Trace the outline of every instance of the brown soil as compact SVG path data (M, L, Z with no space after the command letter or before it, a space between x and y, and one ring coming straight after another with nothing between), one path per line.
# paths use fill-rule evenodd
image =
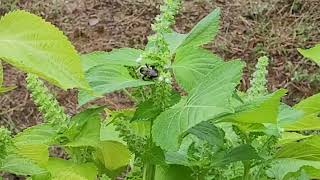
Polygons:
M179 32L186 33L202 18L215 8L219 6L222 10L222 25L219 35L214 43L207 45L207 47L226 59L240 58L248 63L241 88L245 89L249 87L248 78L252 71L257 58L261 55L266 54L271 58L269 81L269 87L271 91L281 87L289 89L289 94L283 99L291 105L304 98L320 90L319 79L308 79L301 81L293 80L294 71L308 75L312 75L320 72L318 67L314 66L311 62L302 59L295 48L300 47L310 47L320 41L320 1L314 0L185 0L182 11L177 18L177 23L174 28ZM12 8L18 8L27 10L37 14L61 28L75 45L79 52L83 53L98 50L110 51L114 48L126 47L143 48L146 43L146 38L151 32L150 26L154 18L158 13L161 0L44 0L40 1L34 0L19 0L16 6L9 6L15 0L0 0L0 10L2 14ZM41 116L33 104L25 87L24 74L9 65L5 65L5 84L19 86L15 90L0 96L0 124L4 125L15 132L40 122ZM69 114L74 114L76 110L76 91L64 92L50 86L57 95L58 99ZM126 106L131 102L120 93L114 93L96 103L119 108Z

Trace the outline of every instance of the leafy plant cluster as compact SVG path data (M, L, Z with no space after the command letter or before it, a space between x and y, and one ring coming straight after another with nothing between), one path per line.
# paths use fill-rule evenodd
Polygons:
M37 180L48 179L73 179L77 180L114 179L120 176L128 180L160 180L195 179L199 180L224 179L311 179L320 178L320 136L315 132L320 129L320 93L310 97L291 107L281 102L281 98L287 93L283 88L270 93L267 88L268 57L259 58L251 81L251 87L245 92L237 90L245 64L239 60L224 61L218 56L202 47L213 40L219 29L220 10L217 9L204 18L188 34L180 34L171 29L182 2L178 0L164 0L164 4L152 27L154 34L148 37L149 42L144 50L128 48L116 49L110 52L95 52L79 55L65 36L56 28L39 17L21 10L11 12L0 19L0 56L2 60L15 66L28 73L26 81L32 97L39 110L43 114L44 122L26 129L14 136L4 128L0 128L0 170ZM71 117L66 114L55 98L44 84L43 79L63 89L79 88L79 107L108 93L125 90L135 102L136 107L125 109L111 109L93 106ZM298 50L305 56L320 62L320 46L307 50ZM66 158L58 157L49 152L57 148L62 148ZM1 66L0 93L12 89L12 87L2 87L3 72Z

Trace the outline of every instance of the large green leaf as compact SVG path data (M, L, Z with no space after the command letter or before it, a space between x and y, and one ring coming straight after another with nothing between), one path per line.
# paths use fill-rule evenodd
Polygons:
M294 106L294 109L304 112L303 116L293 123L284 126L284 129L288 131L293 131L312 130L319 130L320 128L320 119L319 115L320 111L320 93L315 95L314 95L302 101Z
M131 154L127 147L123 144L119 142L113 141L102 141L104 142L100 142L97 153L97 157L108 170L115 170L119 168L123 167L129 164L131 158Z
M318 161L313 161L303 160L291 159L287 158L285 159L278 159L276 160L271 163L271 167L267 170L267 174L269 178L273 178L277 180L282 180L286 179L285 177L290 173L297 172L301 169L304 169L308 175L312 175L315 174L312 169L309 168L312 167L316 169L317 169L318 172L320 172L320 162ZM319 177L314 177L314 179L318 179L320 177L318 176Z
M281 89L271 94L257 99L252 102L250 101L236 108L238 112L232 115L226 117L221 120L223 121L233 121L243 123L271 123L276 124L278 116L279 108L281 97L285 95L286 91L287 90Z
M223 62L220 58L208 51L204 49L191 47L186 47L188 48L183 48L178 50L176 54L174 63L172 65L174 72L176 78L178 82L185 90L189 92L200 83L211 70Z
M100 114L103 109L104 108L97 108L93 109L88 109L78 114L72 118L73 125L72 126L66 133L67 136L72 139L71 142L67 143L66 146L77 147L86 146L90 146L94 147L98 146L98 145L100 141L100 122L101 118Z
M315 136L307 138L301 141L297 142L288 143L284 145L278 150L274 156L276 158L285 158L298 159L305 160L320 161L320 136L315 135Z
M15 152L22 157L24 157L33 161L34 162L35 162L42 167L46 165L48 161L49 157L49 155L48 146L43 144L26 144L18 146Z
M107 93L114 92L112 91L120 90L131 87L143 86L146 85L153 84L153 82L149 81L145 81L132 78L126 68L120 65L98 65L100 66L95 66L90 69L86 72L86 78L88 81L91 87L93 88L94 94L90 94L89 92L82 90L79 93L79 105L82 105L94 99Z
M279 108L279 112L277 120L278 121L278 125L282 128L297 121L298 119L302 118L304 114L303 111L293 108L285 104L281 104Z
M77 164L69 160L66 160L58 158L50 158L46 167L51 174L52 178L55 179L61 179L59 178L63 172L65 173L69 173L78 175L78 177L82 177L80 179L92 180L96 179L97 175L97 170L94 164L93 163L89 163Z
M176 32L172 32L172 33L165 34L164 36L165 40L168 44L171 54L174 54L179 46L182 44L188 35L186 34L181 34Z
M278 142L279 145L283 145L285 144L294 142L299 141L310 137L313 135L304 135L294 132L283 132L281 135L281 137Z
M174 54L179 46L181 45L187 36L187 34L181 34L174 31L172 33L168 33L164 34L164 38L169 47L171 54ZM155 47L154 43L150 43L152 42L150 40L146 46L146 50L150 49Z
M187 98L182 98L180 102L174 106L159 115L154 123L152 131L154 141L162 148L168 150L176 150L178 149L182 134L199 123L215 117L234 112L228 103L228 101L232 95L235 87L239 82L241 77L243 65L240 61L230 61L214 68L211 73L209 73L202 83L192 90Z
M33 73L64 89L77 87L79 88L90 89L85 79L81 65L80 58L75 49L65 35L55 27L49 23L44 21L42 18L22 10L18 10L9 13L2 17L0 21L0 58L9 63L27 72Z
M180 47L191 46L199 46L205 44L209 42L214 38L217 33L219 29L220 9L217 8L212 12L204 18L189 32L187 36L184 40Z
M315 62L319 65L320 65L320 44L318 44L314 47L309 49L303 50L305 49L298 49L298 50L304 57L309 58Z
M0 171L12 173L18 175L29 175L46 174L47 172L45 169L41 168L41 167L30 160L26 158L21 157L16 155L8 155L2 162L0 165Z
M13 140L16 146L19 146L27 144L29 145L32 144L38 144L53 145L51 144L55 143L55 139L58 135L58 130L50 125L46 124L39 124L41 125L37 125L30 128L28 128L21 132L16 135Z
M100 65L113 65L134 66L138 66L139 64L137 61L140 57L142 53L142 50L135 49L129 48L123 48L119 49L116 49L110 52L106 52L100 51L90 53L81 55L81 63L85 71L86 71L95 66Z

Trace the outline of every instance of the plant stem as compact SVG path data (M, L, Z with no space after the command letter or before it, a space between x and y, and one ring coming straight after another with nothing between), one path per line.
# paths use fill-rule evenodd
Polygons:
M250 168L251 164L250 161L243 161L244 169L243 180L249 180L250 178Z
M146 163L145 163L143 175L143 180L154 180L155 178L155 168L156 168L154 164Z

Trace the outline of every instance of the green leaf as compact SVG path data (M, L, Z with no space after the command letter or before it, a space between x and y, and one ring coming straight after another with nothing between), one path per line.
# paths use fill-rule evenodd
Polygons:
M152 130L153 138L157 145L166 150L176 150L178 149L182 134L199 123L210 119L219 116L234 112L233 110L227 102L232 96L235 86L239 83L241 76L243 65L240 61L230 61L214 68L210 74L195 88L190 92L188 98L182 98L180 102L174 106L159 115L155 121Z
M81 55L81 63L85 71L86 71L95 66L102 65L113 65L134 66L138 66L139 64L137 60L138 59L139 59L143 51L141 50L130 48L122 48L120 49L116 49L109 52L98 51L86 54Z
M259 98L258 98L252 102L248 102L247 104L242 105L236 109L238 112L232 115L223 118L221 121L234 121L242 123L269 123L276 124L278 116L279 108L281 97L285 95L286 91L287 90L281 89L269 95Z
M279 145L283 145L289 143L295 142L298 141L311 137L311 135L305 136L307 135L303 135L295 132L283 132L281 135L281 137L278 142Z
M109 125L102 125L100 131L100 141L115 141L120 142L124 144L125 144L125 143L121 137L120 139L120 132L116 130L116 126L112 123L107 124Z
M54 180L55 179L61 179L59 178L62 174L66 173L65 174L71 173L73 175L71 176L77 175L79 175L77 176L82 178L80 179L92 180L96 179L97 175L97 170L94 164L93 163L89 163L77 164L69 160L66 160L58 158L50 158L48 162L47 167L48 171L50 172Z
M162 107L155 105L154 101L153 99L149 99L139 104L131 121L136 121L140 120L149 121L155 119L162 111ZM182 97L178 94L180 93L173 92L171 96L170 95L170 100L167 107L170 107L177 103L181 98Z
M186 166L191 166L191 164L189 161L189 159L188 154L190 146L194 143L194 140L192 136L190 135L186 135L188 136L184 137L181 143L181 145L178 151L169 151L165 153L165 158L167 163L170 164L176 164Z
M319 173L320 167L320 162L318 161L299 160L295 159L291 159L287 158L289 159L278 159L274 161L271 164L271 168L268 169L267 172L268 177L273 178L277 180L282 180L287 178L284 177L290 173L297 172L301 169L303 169L305 170L307 174L314 174L312 173L313 171L309 168L311 167L315 168Z
M218 166L228 165L228 164L239 161L246 161L256 159L260 159L259 155L258 154L254 148L250 145L246 144L242 144L232 149L228 152L223 155L224 156L218 157L216 158L214 164Z
M157 180L194 180L191 175L192 175L192 172L190 168L183 166L175 165L171 165L167 168L166 168L159 166L156 167L155 178Z
M299 142L296 142L288 143L284 145L275 153L274 157L277 158L285 158L298 159L305 160L320 161L320 136L315 135L309 138L305 138L305 139Z
M85 178L84 177L77 174L73 172L67 171L63 171L55 175L52 179L53 180L89 180Z
M85 111L78 114L72 118L72 122L74 122L74 123L71 128L67 133L68 138L72 138L71 142L67 143L66 146L75 147L88 146L97 147L100 141L100 121L101 119L100 114L103 109L104 108L97 108L93 109L88 109Z
M304 113L302 117L297 120L293 123L284 126L285 131L294 131L313 130L319 130L320 128L320 119L319 115L320 111L320 93L319 93L308 98L295 105L294 108L295 109Z
M181 34L176 32L172 32L172 33L165 34L164 37L165 41L168 43L171 54L174 54L178 48L184 41L188 35L186 34Z
M90 85L93 89L94 93L94 95L89 93L89 92L82 90L79 93L79 104L80 106L96 98L105 94L110 93L117 90L120 90L131 87L135 87L153 84L153 82L149 81L144 81L135 79L131 77L127 69L124 67L120 65L101 65L93 67L86 72L86 77Z
M178 82L185 90L189 92L201 82L208 74L215 67L219 65L223 62L220 58L208 51L200 48L189 47L187 48L183 48L178 50L176 54L174 63L172 65L173 70L175 75Z
M132 132L141 137L149 137L150 135L151 126L151 122L149 121L134 121L136 122L131 122L130 125Z
M311 177L309 173L307 173L306 169L310 169L311 168L316 171L317 171L319 170L309 166L303 166L305 167L300 168L300 170L296 172L291 172L287 174L286 175L283 179L284 180L306 180L315 179L319 179L319 176L313 176Z
M99 145L97 153L97 157L104 165L108 170L115 170L119 168L123 167L129 164L131 158L131 154L127 147L123 144L119 142L113 141L104 141L99 144Z
M312 60L319 65L320 65L320 44L318 44L314 47L309 49L303 50L305 49L298 49L298 50L303 56Z
M46 170L42 168L38 165L34 163L30 160L16 155L8 155L2 162L2 164L0 164L0 171L12 173L18 175L22 175L26 176L27 175L46 174L47 172Z
M180 47L191 46L200 46L206 44L212 40L216 35L219 29L220 9L218 8L212 12L204 18L190 31Z
M183 42L187 36L187 34L181 34L174 31L172 33L168 33L164 34L164 38L166 43L168 44L171 54L174 54L178 48ZM146 50L150 49L155 47L154 43L155 42L151 43L150 40L146 46Z
M320 179L320 168L318 167L306 165L307 166L303 166L300 171L304 172L308 177L309 175L309 179L307 180L314 179ZM300 178L299 180L301 180ZM302 180L304 180L303 178Z
M295 122L302 117L303 117L304 113L302 112L304 111L298 110L289 106L285 104L281 104L279 109L278 120L277 120L280 127L284 127L287 126L287 125Z
M290 173L286 175L285 179L288 180L296 179L299 180L308 180L313 179L315 178L310 178L310 177L306 172L304 169L300 169L298 172Z
M55 143L55 139L58 135L58 130L55 128L47 124L39 124L41 125L37 125L30 128L28 128L21 132L16 135L13 139L14 142L16 146L20 146L28 144L28 145L33 144L38 144L51 145Z
M200 139L204 140L210 144L211 145L221 147L224 145L224 135L225 135L223 130L210 123L206 121L202 122L192 128L187 131Z
M35 162L42 167L46 165L48 161L49 157L49 155L48 146L43 144L26 144L18 146L14 153L16 153L22 157L32 160L34 162Z
M0 21L0 58L24 71L33 73L46 80L64 89L77 87L79 88L90 89L85 79L81 65L80 58L75 49L65 35L50 23L44 21L42 18L22 10L18 10L9 13L2 17Z
M97 152L96 156L105 167L106 168L111 171L116 170L129 164L129 162L131 158L131 154L122 138L120 138L119 133L119 131L116 131L116 126L114 126L112 122L110 124L104 125L101 126L100 135L100 140L101 140L98 146L97 147Z
M155 165L167 166L167 164L165 160L165 153L160 147L156 146L152 146L151 148L147 148L143 154L144 155L142 157L143 161L148 161L148 163Z

